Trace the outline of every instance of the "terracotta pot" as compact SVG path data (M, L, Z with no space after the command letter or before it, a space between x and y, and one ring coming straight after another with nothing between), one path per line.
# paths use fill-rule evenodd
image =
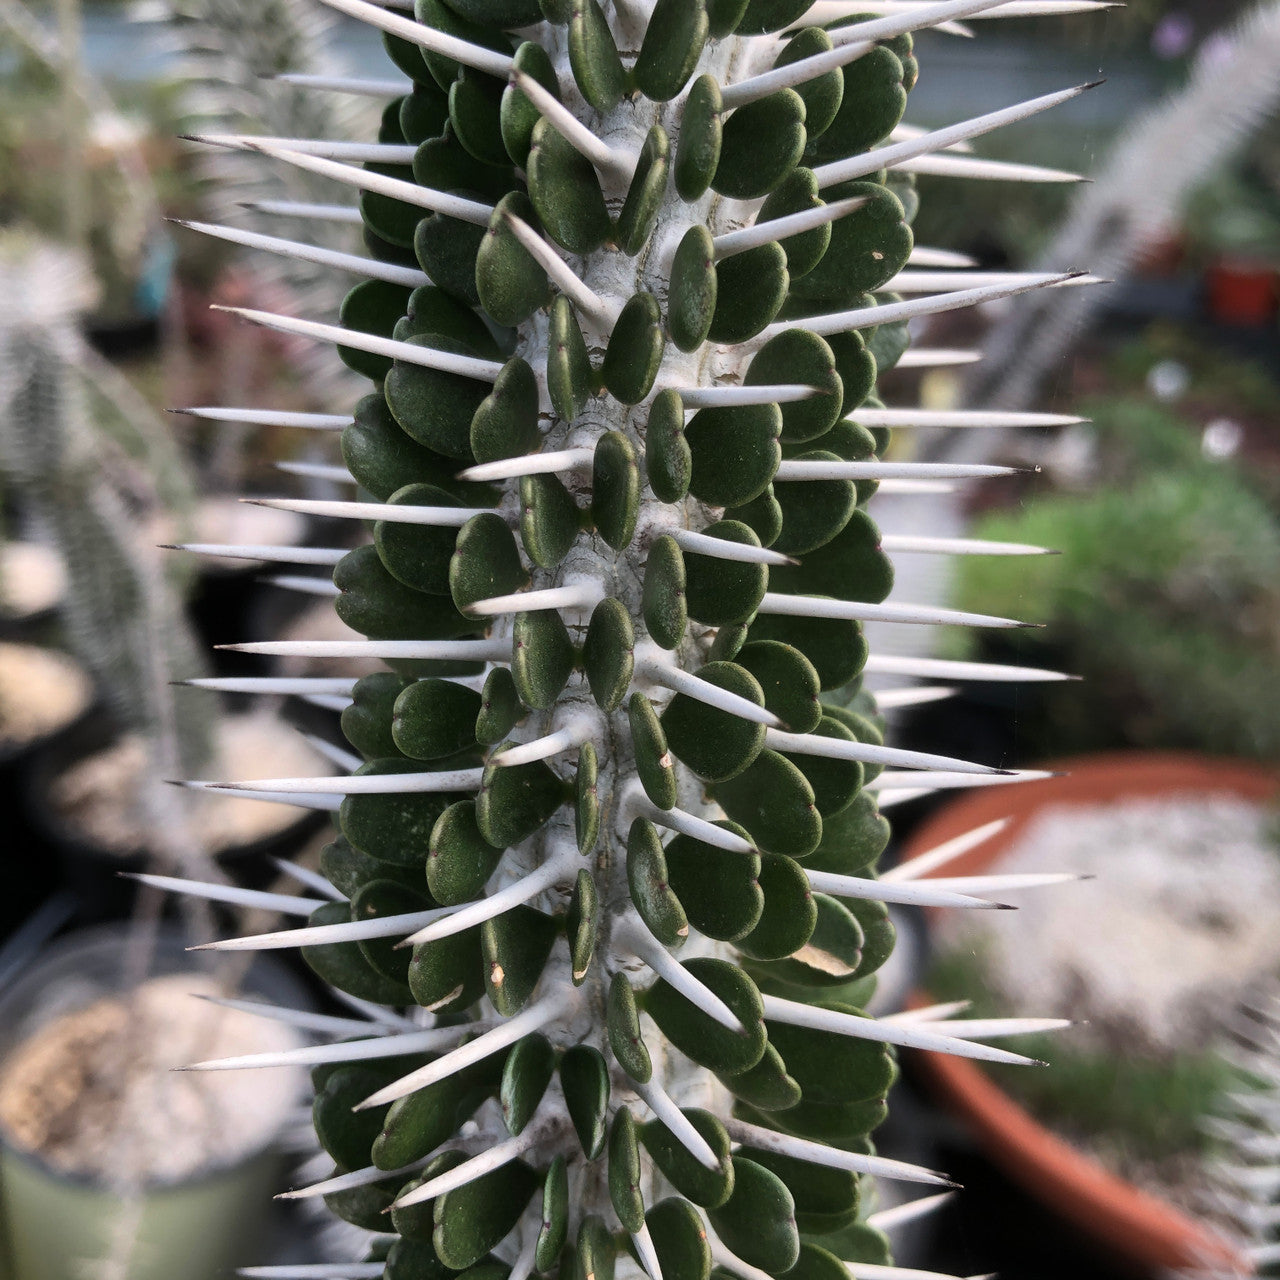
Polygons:
M1048 1130L996 1085L977 1063L947 1055L919 1053L913 1059L928 1088L969 1126L991 1161L1069 1223L1109 1251L1121 1265L1141 1276L1155 1276L1173 1269L1226 1265L1248 1275L1254 1268L1212 1230L1157 1197L1134 1187ZM940 870L941 875L980 874L994 868L1028 823L1048 806L1087 805L1180 792L1224 793L1264 802L1280 791L1280 774L1257 764L1187 755L1125 752L1054 762L1044 767L1065 771L1067 776L1013 786L978 789L943 808L913 832L902 853L904 862L943 842L996 819L1012 818L1005 830ZM916 1007L935 1002L921 990L909 1002Z
M1212 264L1205 273L1206 304L1211 318L1225 325L1248 327L1266 326L1274 321L1280 296L1280 285L1275 267L1245 259L1223 258Z

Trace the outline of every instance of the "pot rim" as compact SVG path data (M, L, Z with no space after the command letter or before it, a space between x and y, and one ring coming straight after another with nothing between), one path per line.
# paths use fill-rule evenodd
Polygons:
M971 1126L990 1160L1070 1223L1145 1273L1226 1264L1244 1275L1253 1274L1252 1264L1226 1239L1181 1210L1110 1172L1097 1160L1065 1142L1005 1093L976 1062L922 1051L912 1058L931 1089ZM1011 818L1008 826L975 849L947 864L944 875L978 874L994 865L1033 818L1046 808L1176 792L1223 792L1253 800L1272 800L1280 789L1280 773L1259 763L1173 752L1112 752L1055 760L1043 766L1063 776L1004 787L979 789L942 807L911 834L900 854L904 863L949 839L1000 818ZM935 1002L928 991L917 988L908 1002L914 1008Z

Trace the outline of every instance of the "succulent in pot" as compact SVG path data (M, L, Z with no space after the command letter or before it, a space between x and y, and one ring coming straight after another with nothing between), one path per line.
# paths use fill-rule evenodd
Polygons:
M904 7L781 0L419 0L413 15L356 0L325 2L380 29L404 81L368 146L303 139L240 140L271 158L356 188L368 257L323 251L326 263L359 276L335 325L252 311L247 320L330 343L375 385L351 414L314 414L308 425L342 429L342 458L359 500L276 502L315 516L372 521L372 544L331 554L332 582L309 580L360 638L242 645L271 656L385 661L375 675L225 680L221 686L339 700L352 755L342 776L235 780L224 786L334 811L340 831L323 856L324 896L281 901L303 927L221 943L232 950L298 946L321 977L354 999L385 1006L356 1043L316 1045L289 1059L315 1064L317 1133L337 1168L310 1192L378 1237L361 1274L612 1275L616 1265L670 1280L710 1276L893 1274L868 1175L939 1185L942 1175L876 1156L873 1142L902 1045L1013 1063L1022 1055L982 1042L1028 1025L865 1016L877 971L893 948L888 902L990 907L977 893L881 880L874 869L890 833L876 796L1007 777L989 765L885 747L878 701L859 687L864 674L973 675L968 664L920 665L867 651L864 622L1012 627L1018 620L890 601L894 552L1008 551L932 538L882 539L864 506L876 489L999 473L999 468L885 462L891 428L1059 422L1043 414L941 414L883 406L874 393L879 369L948 362L951 353L908 349L910 319L1077 279L1078 273L967 275L950 254L913 245L914 174L1061 181L1073 174L972 160L945 149L1075 97L1073 87L921 136L898 126L916 74L912 30L1028 8L981 0ZM214 233L272 252L315 257L309 245L214 227ZM243 408L245 421L299 425L298 415Z

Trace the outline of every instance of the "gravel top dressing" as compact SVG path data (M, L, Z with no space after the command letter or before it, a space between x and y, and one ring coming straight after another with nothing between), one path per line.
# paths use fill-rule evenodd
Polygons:
M300 1042L294 1029L246 1013L214 1007L193 996L220 992L208 977L183 975L152 979L128 997L112 996L47 1021L12 1052L0 1071L0 1126L8 1141L60 1171L118 1185L177 1182L226 1165L260 1150L278 1129L299 1092L301 1073L290 1070L247 1072L178 1072L172 1069L201 1059L292 1048Z
M978 921L973 913L955 913L941 925L941 941L952 950L978 940L992 992L1015 1014L1076 1017L1090 1024L1071 1033L1072 1046L1107 1046L1119 1037L1132 1046L1157 1053L1202 1048L1250 982L1280 970L1280 862L1264 808L1228 796L1204 795L1049 810L1029 825L1001 862L1002 873L1073 871L1094 876L1094 880L1018 895L1016 912L1002 913L996 922Z
M1051 1061L1048 1071L995 1067L990 1073L1044 1122L1123 1177L1197 1212L1205 1209L1206 1161L1214 1156L1202 1119L1220 1108L1222 1093L1240 1082L1219 1052L1234 1011L1280 976L1280 852L1276 848L1274 811L1233 796L1177 793L1164 798L1048 809L1025 828L1000 861L1001 873L1076 871L1095 879L1011 896L1017 912L952 914L938 925L939 957L928 983L939 998L980 993L975 1014L1066 1016L1081 1024L1053 1036L1019 1038L1018 1050Z

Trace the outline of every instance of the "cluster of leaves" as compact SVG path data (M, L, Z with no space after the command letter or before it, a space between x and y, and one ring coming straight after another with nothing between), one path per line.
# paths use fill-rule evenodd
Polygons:
M845 1280L845 1261L887 1262L885 1237L863 1222L858 1175L746 1143L732 1154L726 1124L709 1110L685 1108L682 1121L715 1156L710 1169L662 1119L638 1122L628 1102L677 1063L733 1097L733 1115L771 1132L867 1154L897 1068L886 1044L765 1017L765 995L855 1020L894 941L884 903L812 893L805 868L871 877L889 831L865 785L875 766L766 747L764 717L802 734L876 745L882 728L869 697L847 710L822 705L819 694L856 683L867 651L856 620L758 613L766 590L842 602L884 600L893 574L863 505L874 482L772 483L782 459L871 460L887 437L848 420L907 344L903 324L817 337L803 318L867 304L912 249L910 179L851 181L820 191L812 168L868 150L896 126L917 70L905 35L842 68L728 111L714 75L692 80L674 149L661 122L650 129L621 208L610 208L593 165L541 116L518 86L388 35L387 51L414 87L386 109L379 141L417 146L413 164L380 171L475 202L453 217L366 191L361 202L368 251L379 260L422 267L431 285L359 284L342 305L345 326L429 349L423 365L342 347L345 360L377 382L342 438L345 463L364 490L393 508L485 509L452 524L384 521L334 571L340 617L368 638L494 644L474 606L548 584L566 563L591 566L601 593L582 638L552 607L516 611L479 692L453 678L485 671L465 650L360 680L342 725L366 761L356 778L483 769L479 789L348 795L321 868L345 898L316 911L314 926L408 915L473 901L495 873L573 858L559 910L518 905L471 927L401 949L383 939L309 946L303 953L326 981L363 1000L429 1009L462 1040L482 1007L514 1032L461 1071L434 1057L378 1059L317 1069L316 1130L339 1169L419 1170L328 1195L337 1214L379 1233L388 1277L507 1274L494 1252L539 1196L538 1271L609 1277L617 1250L649 1237L665 1277L707 1280L713 1266L700 1209L739 1258L775 1276ZM566 27L570 70L596 121L630 99L670 102L689 82L707 43L777 31L805 13L807 0L658 0L634 66L625 68L596 0L418 0L417 21L503 55L558 99L557 69L539 40L514 41L504 31L544 21ZM582 261L623 254L653 272L652 229L672 208L671 182L690 220L668 279L623 298L603 350L512 227L518 218ZM699 408L688 423L679 389L662 389L639 422L668 350L748 342L779 318L798 321L740 359L744 385L809 384L823 394L790 403ZM766 198L762 221L855 195L867 203L841 220L716 262L702 198ZM530 1153L426 1201L412 1195L464 1159L441 1145L493 1098L511 1136L561 1116ZM594 440L589 485L546 471L497 486L458 477L459 468L520 457L540 446L540 374L554 410L548 441L587 417L605 427ZM666 952L695 937L736 948L737 962L705 955L679 965L687 979L734 1014L734 1032L672 982L628 977L627 928ZM567 700L604 718L608 730L579 744L576 768L534 760L503 767L517 724L544 731ZM683 690L656 705L637 676L637 635L734 706L715 707ZM720 558L644 532L651 513L672 510L709 537L792 558L780 565ZM668 815L706 793L728 818L662 843ZM596 1013L588 1035L542 1012L571 979ZM778 64L833 47L827 31L811 26L786 43ZM623 839L612 829L636 775L645 800ZM498 509L508 491L518 495L518 533ZM655 1180L675 1193L647 1205L641 1188ZM487 224L464 216L481 201L494 206ZM431 367L437 355L473 363Z

